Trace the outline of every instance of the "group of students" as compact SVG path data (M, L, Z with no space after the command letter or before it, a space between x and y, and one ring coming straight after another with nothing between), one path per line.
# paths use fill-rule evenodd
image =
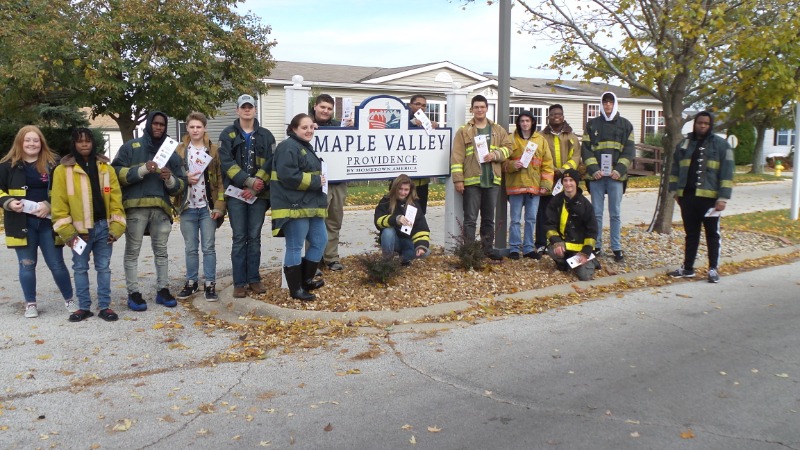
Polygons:
M283 272L291 297L306 302L317 298L311 291L325 286L320 267L343 270L338 254L338 233L342 225L346 183L328 183L311 142L318 126L340 126L333 118L333 97L319 95L312 114L297 114L291 121L281 144L255 119L255 99L246 93L237 99L237 119L221 133L218 146L212 143L206 131L207 118L196 111L186 117L187 134L167 161L154 162L159 149L167 139L167 116L159 111L149 113L143 135L122 145L113 162L99 153L92 131L81 127L71 133L70 152L59 161L37 126L21 127L9 152L0 161L0 204L3 208L7 246L16 249L26 317L37 317L36 269L39 249L63 297L70 321L78 322L92 316L88 271L91 254L97 274L98 317L111 322L119 317L110 307L110 261L114 242L125 234L124 266L129 309L144 312L148 306L138 286L138 260L144 235L150 236L157 276L156 303L171 308L178 304L168 287L167 241L177 212L185 245L186 281L177 298L187 298L200 290L199 251L203 253L203 288L206 301L217 301L215 234L227 215L232 229L233 297L267 292L260 279L261 233L267 210L272 208L272 235L286 238ZM535 116L524 110L518 115L513 137L486 117L489 102L479 94L471 100L472 119L456 132L451 159L451 174L456 190L463 195L463 238L475 239L477 220L480 214L480 239L485 255L496 260L503 257L494 246L494 214L503 175L511 213L508 258L539 258L546 252L561 271L573 270L580 280L590 280L597 267L602 228L603 201L608 195L611 214L611 243L615 261L623 260L619 239L619 201L632 157L632 126L617 113L616 97L606 92L602 99L603 115L587 122L582 144L566 122L561 105L550 106L547 126L539 133ZM709 254L709 282L719 282L719 215L710 211L723 211L732 191L733 155L725 140L713 135L711 115L703 111L696 118L693 132L678 146L669 184L681 207L686 235L684 266L668 274L674 277L693 277L701 227L705 228ZM430 230L426 220L427 180L398 175L374 210L374 221L384 255L399 255L403 266L430 254ZM60 245L71 247L75 288L74 292ZM408 104L412 113L425 107L425 96L415 95ZM592 203L585 198L578 183L590 180ZM588 170L585 181L577 170L582 158ZM420 126L413 117L408 126Z

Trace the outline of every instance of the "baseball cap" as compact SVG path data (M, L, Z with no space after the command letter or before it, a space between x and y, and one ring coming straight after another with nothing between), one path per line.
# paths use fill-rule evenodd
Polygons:
M255 107L256 104L254 99L251 95L245 94L243 94L238 98L237 103L237 107L240 108L245 104L249 104Z

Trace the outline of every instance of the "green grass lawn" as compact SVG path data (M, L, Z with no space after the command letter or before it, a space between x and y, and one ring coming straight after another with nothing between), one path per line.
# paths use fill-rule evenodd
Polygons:
M727 216L723 217L721 223L726 229L730 229L763 233L784 238L794 244L800 243L800 220L791 220L790 217L789 209L766 211Z

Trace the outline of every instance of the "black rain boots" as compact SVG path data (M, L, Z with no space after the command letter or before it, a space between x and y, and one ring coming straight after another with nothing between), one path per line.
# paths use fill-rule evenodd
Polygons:
M297 265L293 266L284 266L283 270L287 281L291 297L303 301L312 301L316 299L316 296L308 292L304 289L302 284L303 274L301 265Z
M320 288L324 286L324 279L315 280L320 262L315 262L302 258L301 268L302 266L302 285L305 290L310 291Z

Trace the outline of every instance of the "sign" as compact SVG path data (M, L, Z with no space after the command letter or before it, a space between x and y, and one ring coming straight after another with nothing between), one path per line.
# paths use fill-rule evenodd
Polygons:
M317 155L327 163L329 182L393 178L402 173L414 178L444 176L449 175L452 130L448 128L434 129L429 135L424 128L409 127L409 111L404 103L397 97L383 95L367 98L356 108L354 127L321 127L316 130L311 143Z

